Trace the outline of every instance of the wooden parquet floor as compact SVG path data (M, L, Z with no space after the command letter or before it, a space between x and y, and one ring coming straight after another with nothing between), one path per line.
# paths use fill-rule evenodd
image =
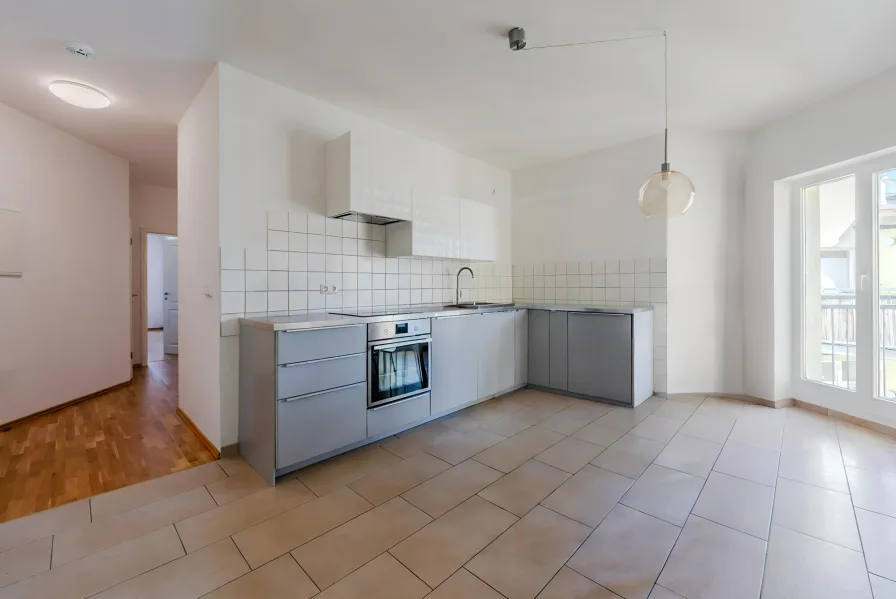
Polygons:
M134 380L127 386L17 425L5 432L0 432L0 523L60 505L213 461L214 457L177 414L177 359L156 362L134 371Z

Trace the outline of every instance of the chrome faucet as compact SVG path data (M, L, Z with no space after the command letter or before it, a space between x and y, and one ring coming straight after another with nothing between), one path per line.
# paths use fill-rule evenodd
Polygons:
M469 272L471 276L471 278L475 278L473 271L468 267L463 267L457 272L456 293L456 305L460 305L460 293L459 278L462 272L465 270Z

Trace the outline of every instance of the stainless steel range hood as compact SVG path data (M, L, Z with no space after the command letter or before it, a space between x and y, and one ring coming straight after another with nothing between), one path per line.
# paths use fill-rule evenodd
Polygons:
M330 218L342 219L362 223L381 225L386 225L401 222L406 222L399 219L374 215L364 214L357 212L346 212L344 213L335 215Z

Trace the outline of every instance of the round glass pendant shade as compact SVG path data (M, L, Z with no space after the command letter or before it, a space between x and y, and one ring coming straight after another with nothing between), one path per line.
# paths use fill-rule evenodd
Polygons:
M667 214L669 217L682 215L690 208L694 201L695 191L693 183L686 175L676 171L661 171L651 176L640 188L638 201L640 210L647 216Z

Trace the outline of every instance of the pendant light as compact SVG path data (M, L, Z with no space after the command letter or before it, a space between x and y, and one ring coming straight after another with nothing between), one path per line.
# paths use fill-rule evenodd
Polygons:
M646 216L665 215L672 217L684 214L693 204L695 192L693 184L687 176L677 171L672 171L668 159L668 46L666 33L654 34L543 46L528 46L525 29L516 26L508 32L510 51L526 51L635 40L662 36L664 43L664 74L665 126L664 161L659 172L650 177L640 188L638 200L639 208Z
M672 217L682 215L690 208L694 201L695 191L693 183L687 176L679 172L671 170L668 158L668 47L666 34L664 32L664 83L665 105L664 156L664 161L659 172L651 176L640 188L638 199L639 208L646 216L665 215Z

